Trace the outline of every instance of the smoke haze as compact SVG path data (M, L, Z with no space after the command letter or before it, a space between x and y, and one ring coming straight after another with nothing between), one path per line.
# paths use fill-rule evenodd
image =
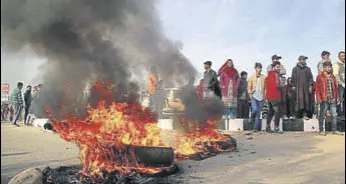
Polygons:
M152 64L157 66L160 78L164 81L166 87L183 86L191 76L195 76L196 72L192 65L181 53L178 46L172 43L164 37L155 9L155 1L151 0L142 1L134 0L106 0L102 1L88 0L61 0L57 1L47 0L1 0L1 23L2 39L6 44L5 52L16 52L27 46L34 50L36 54L47 59L42 71L45 95L44 103L48 106L52 107L59 103L71 105L80 104L81 94L85 89L86 83L92 80L99 80L109 82L115 85L113 89L113 98L117 101L129 101L136 100L138 92L140 86L144 86L146 73Z

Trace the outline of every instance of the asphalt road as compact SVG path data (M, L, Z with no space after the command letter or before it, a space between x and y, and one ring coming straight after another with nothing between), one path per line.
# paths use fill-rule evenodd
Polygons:
M325 137L309 133L287 133L280 135L261 133L246 135L243 133L235 133L231 135L238 139L238 149L230 153L224 153L202 161L190 161L178 162L183 171L172 176L162 179L169 183L181 183L192 184L197 183L216 184L220 183L251 184L296 184L294 183L319 184L345 183L345 141L344 136L333 135L329 135ZM33 127L16 127L6 124L1 124L1 183L7 183L9 179L22 170L33 167L43 167L48 166L52 167L62 165L73 165L79 163L78 154L78 150L74 144L66 142L51 132L45 132L41 129Z

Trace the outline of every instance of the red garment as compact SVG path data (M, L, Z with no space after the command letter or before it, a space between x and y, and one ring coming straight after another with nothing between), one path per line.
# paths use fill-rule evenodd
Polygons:
M203 97L203 80L201 80L200 79L199 84L197 87L197 96L201 98Z
M233 93L232 93L235 98L237 97L238 88L240 80L239 79L239 75L237 70L233 67L230 67L226 64L230 61L233 61L230 59L228 59L222 66L219 70L218 73L220 76L220 85L222 89L221 93L223 97L228 96L228 90L229 82L232 81L233 87Z
M230 60L233 64L233 61L230 59L228 59L222 66L219 70L218 73L220 76L223 73L229 76L233 76L238 75L238 71L233 67L228 67L228 64L227 64Z
M327 77L324 72L321 72L317 77L315 85L316 91L316 99L318 104L323 103L321 102L327 101ZM332 73L331 76L333 84L333 95L335 99L336 100L338 101L339 100L338 89L335 76Z
M278 76L276 72L274 71L269 71L266 80L266 99L269 100L276 100L280 101L281 99L281 92L278 83L279 83L278 78Z

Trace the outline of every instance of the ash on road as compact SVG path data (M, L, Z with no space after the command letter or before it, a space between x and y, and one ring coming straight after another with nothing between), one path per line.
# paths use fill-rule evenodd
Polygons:
M329 135L325 137L309 133L286 133L281 135L261 133L250 135L246 135L242 133L234 133L233 136L237 139L238 145L238 150L230 153L224 153L202 161L189 161L179 162L182 172L164 179L167 183L177 183L192 184L196 183L217 184L230 183L243 184L287 184L304 183L308 184L345 183L345 136ZM73 143L69 143L59 138L59 136L51 132L45 132L41 129L33 127L16 127L6 124L1 124L1 183L7 183L11 177L25 169L33 167L43 167L48 166L52 167L64 165L74 165L79 163L78 155L78 149Z

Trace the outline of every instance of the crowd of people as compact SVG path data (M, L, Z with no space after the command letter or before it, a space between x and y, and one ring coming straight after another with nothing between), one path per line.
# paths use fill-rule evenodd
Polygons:
M40 114L39 111L40 107L38 107L40 96L40 91L42 90L43 86L42 84L37 85L33 87L31 85L27 85L24 94L22 94L22 90L24 86L23 82L18 82L16 87L12 92L10 96L10 102L6 103L2 103L1 112L1 119L4 120L10 120L10 123L16 126L19 126L18 122L22 120L23 120L24 125L29 125L29 123L32 119Z
M248 78L248 74L246 71L238 72L234 64L232 59L228 59L217 72L212 69L212 62L208 61L204 62L205 73L197 88L197 95L204 98L215 96L221 99L225 108L224 119L249 118L254 122L254 131L259 131L261 128L261 112L265 105L269 108L267 118L267 131L271 131L270 124L274 117L274 131L280 131L279 124L281 118L303 118L307 120L312 118L315 113L319 121L320 132L324 130L324 121L328 112L332 121L332 130L337 131L337 118L344 119L345 109L344 93L345 89L345 51L338 52L338 60L334 64L330 59L330 53L324 50L321 55L321 61L317 64L318 74L315 81L311 70L307 63L308 57L302 56L298 56L296 66L292 69L291 76L286 78L287 72L283 63L279 61L283 58L277 55L272 56L272 62L267 68L266 75L262 71L263 67L261 63L255 63L253 74ZM157 110L161 107L155 107L156 86L159 82L158 74L154 66L147 80L148 92L150 96L149 106Z
M319 108L317 115L319 122L320 131L324 131L324 120L328 111L332 121L332 130L337 131L337 117L344 119L345 109L344 95L345 87L345 52L341 51L338 55L338 61L334 63L330 60L330 53L324 50L321 55L322 59L318 64L318 74L315 81L311 70L306 61L309 58L305 56L299 56L296 66L293 69L290 77L286 80L286 70L280 61L282 57L276 55L272 56L272 63L267 68L267 75L262 74L262 63L255 63L255 73L247 80L247 72L244 71L239 74L235 68L232 60L228 59L224 65L218 71L218 73L211 69L212 61L204 62L205 70L200 89L203 90L203 96L209 96L211 93L221 98L225 106L225 114L224 118L228 119L241 118L251 118L254 122L254 131L260 130L261 121L260 118L260 113L265 103L269 108L266 131L270 131L270 123L274 117L275 131L279 131L279 125L280 119L285 117L309 119L313 117L315 104L318 104ZM251 111L251 115L249 112L248 101L250 101ZM221 96L219 92L221 89Z
M345 108L345 52L341 51L338 55L338 60L334 64L330 59L330 53L324 50L321 55L322 59L317 65L318 73L315 81L311 70L307 63L308 56L299 56L296 66L292 69L291 76L286 79L287 72L284 66L280 61L283 57L276 55L271 56L272 62L267 68L266 74L262 71L263 67L261 63L255 63L253 73L248 79L248 74L245 70L239 73L234 64L232 59L228 59L217 72L212 69L212 62L208 61L204 62L205 73L196 90L197 96L202 98L215 97L219 97L223 102L225 111L223 118L227 120L238 118L245 119L250 118L254 125L253 130L258 132L261 128L261 114L262 110L265 105L269 108L267 118L267 131L270 131L270 123L274 117L275 131L279 131L279 123L281 118L303 118L307 120L313 117L314 113L319 120L320 131L324 130L324 121L328 111L332 121L332 130L336 132L337 126L337 117L344 120ZM41 90L43 87L42 83L36 86L27 85L24 95L22 95L22 89L24 85L22 82L18 82L17 87L11 92L11 104L2 103L2 120L9 118L12 124L17 126L24 109L24 115L23 120L25 125L29 124L32 114L37 116L39 107L37 106ZM156 67L152 66L147 81L147 92L149 95L149 107L161 115L164 104L164 95L163 81L159 80L159 76ZM187 86L193 86L194 82L194 78L192 78Z

